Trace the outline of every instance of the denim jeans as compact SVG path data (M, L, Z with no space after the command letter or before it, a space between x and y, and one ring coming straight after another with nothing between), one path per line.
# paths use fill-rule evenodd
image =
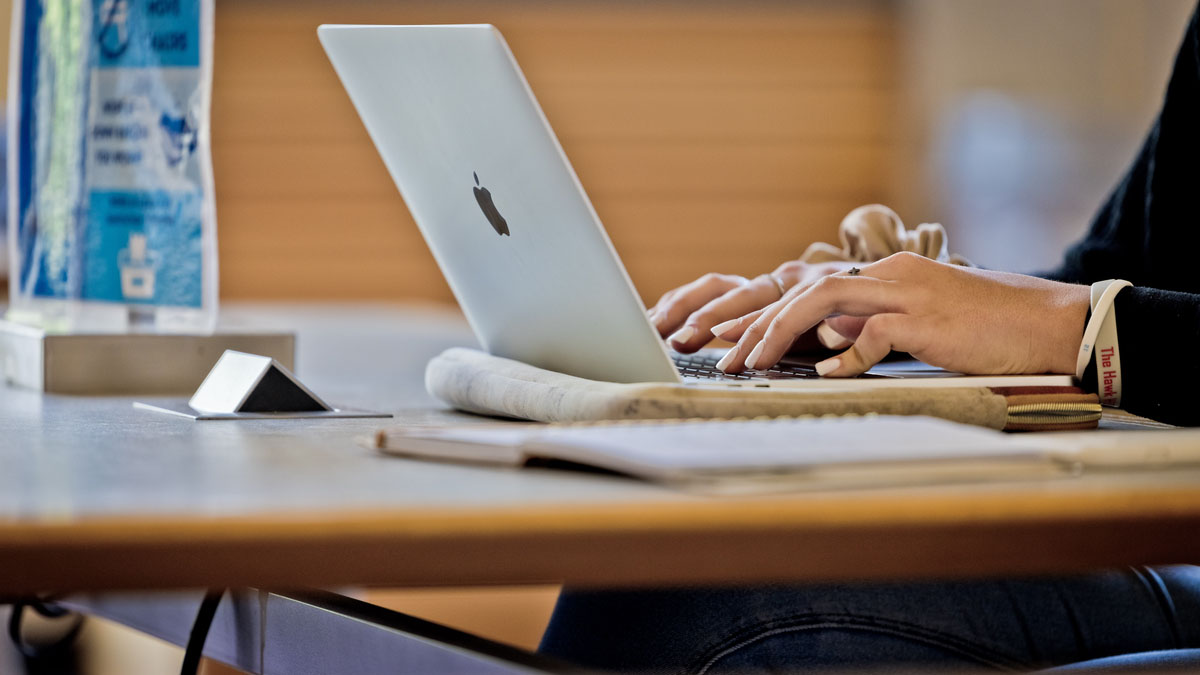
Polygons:
M543 652L589 669L650 673L808 672L894 669L903 672L992 669L1025 671L1124 653L1200 646L1200 567L1129 568L1072 577L967 581L843 584L738 588L643 590L564 590L540 647Z

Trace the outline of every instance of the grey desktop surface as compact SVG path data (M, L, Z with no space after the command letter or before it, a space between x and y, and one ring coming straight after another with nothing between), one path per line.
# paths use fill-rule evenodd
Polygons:
M177 400L139 396L69 397L0 385L0 523L118 517L235 515L449 506L473 507L550 502L659 498L680 499L672 493L636 482L599 476L489 469L386 458L356 441L384 424L495 422L449 410L424 393L423 363L447 347L476 344L460 313L448 308L383 305L282 305L225 307L224 313L239 324L298 331L296 372L305 384L336 405L394 412L395 419L335 419L196 421L134 409L133 401ZM516 650L434 627L430 631L386 619L346 616L340 608L308 603L303 596L239 590L224 597L205 651L208 656L253 673L414 672L541 672L536 659L524 657ZM69 596L69 607L107 618L182 646L202 595L193 590L150 593L100 593Z
M135 409L133 402L181 401L142 396L67 396L0 385L0 522L45 521L132 516L248 516L286 512L350 511L431 508L529 507L540 504L577 505L637 502L685 503L699 498L624 478L563 471L501 469L403 459L381 455L361 442L383 425L496 423L493 419L455 412L426 394L422 377L426 361L450 346L475 346L474 338L456 309L433 305L277 304L225 306L222 313L239 326L297 331L296 376L334 406L394 413L394 419L310 419L198 421ZM970 486L942 490L977 490ZM1184 484L1192 474L1182 470Z
M556 583L600 585L714 583L1012 574L1067 571L1110 565L1178 562L1200 558L1200 540L1177 536L1200 526L1200 468L1187 468L1062 480L812 492L763 498L705 499L616 476L542 469L501 469L385 457L355 441L386 423L482 423L487 419L452 412L425 394L421 375L428 358L450 346L474 343L465 323L453 310L375 305L226 306L226 312L252 317L266 328L294 328L298 334L297 375L331 404L393 412L396 420L295 420L195 421L133 409L134 397L69 397L0 387L0 570L0 593L178 588L222 585L287 588L366 584L401 586Z
M0 520L77 518L135 515L247 515L285 510L360 509L606 501L631 497L674 500L683 498L655 487L615 478L540 471L508 471L383 457L357 440L386 424L431 423L477 423L490 420L454 412L426 395L421 377L425 361L449 346L475 344L459 313L443 308L402 308L384 305L231 306L225 309L245 324L297 329L297 376L333 405L394 413L393 420L370 419L195 421L134 409L132 402L164 400L137 396L87 397L52 395L10 387L0 389Z

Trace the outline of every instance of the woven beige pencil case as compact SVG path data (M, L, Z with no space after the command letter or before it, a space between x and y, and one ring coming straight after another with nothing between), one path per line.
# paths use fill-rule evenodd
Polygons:
M631 419L666 419L885 414L892 415L926 415L969 424L1014 431L1084 429L1097 426L1102 409L1096 396L1072 387L1033 387L1011 388L964 387L945 388L894 387L846 391L815 389L716 388L657 383L622 384L594 381L557 373L471 349L452 348L433 358L426 368L426 386L431 395L460 410L479 414L546 422L568 422Z

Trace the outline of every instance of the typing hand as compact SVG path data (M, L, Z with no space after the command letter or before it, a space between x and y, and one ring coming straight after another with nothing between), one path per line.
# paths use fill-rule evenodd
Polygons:
M707 274L690 283L667 292L649 312L649 318L671 347L683 353L694 353L712 340L714 327L759 311L777 301L787 293L805 289L820 278L853 267L850 263L831 262L813 265L791 260L779 266L774 272L751 279L737 275ZM831 330L821 330L821 341L814 333L797 342L796 347L812 349L822 344L829 348L841 349L850 342ZM717 336L735 341L742 334L736 324L724 327ZM825 344L824 339L833 340Z
M857 273L843 272L791 291L754 316L742 318L742 335L722 363L725 372L738 372L748 367L762 369L774 365L797 340L822 321L855 343L843 352L816 365L819 373L831 376L851 376L863 373L893 350L906 352L931 365L968 374L1073 373L1089 302L1090 288L1022 275L954 266L909 253L899 253L864 267Z

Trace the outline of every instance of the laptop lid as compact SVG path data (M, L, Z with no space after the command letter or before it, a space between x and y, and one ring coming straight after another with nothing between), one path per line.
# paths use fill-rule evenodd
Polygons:
M483 348L493 354L580 377L616 382L679 381L679 376L579 182L501 34L491 25L402 26L322 25L317 35Z

